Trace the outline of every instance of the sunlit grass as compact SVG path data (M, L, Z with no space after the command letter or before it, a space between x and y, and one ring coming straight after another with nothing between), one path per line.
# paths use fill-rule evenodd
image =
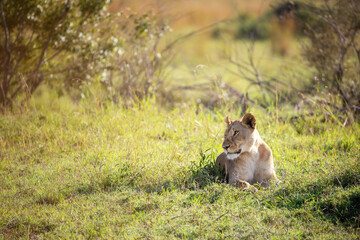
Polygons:
M257 81L254 72L257 71L261 79L266 81L273 79L289 84L296 88L301 89L308 84L313 77L313 70L304 60L299 57L301 52L301 42L293 40L290 55L282 56L275 54L271 51L271 43L269 40L263 41L255 41L253 51L249 50L252 43L248 40L232 40L214 39L201 35L192 37L191 40L180 42L177 46L176 57L166 70L169 88L172 89L172 93L180 96L184 100L191 101L206 98L207 94L206 87L190 89L194 86L205 84L211 85L214 82L223 82L228 84L242 94L248 93L250 99L259 99L261 92L258 85L251 85L251 82L242 75L242 72L251 79ZM282 83L273 82L273 90L279 94L286 88ZM248 71L243 68L239 71L238 67L229 60L236 62L251 70ZM179 90L178 86L185 86L189 87L188 91L183 91ZM250 66L250 60L249 56L253 57L254 67ZM195 42L201 42L201 44L194 45ZM217 91L220 95L221 90Z
M111 104L101 108L83 103L74 106L70 101L63 99L39 106L34 101L31 108L23 110L22 114L8 114L0 117L0 192L0 237L5 238L131 238L277 238L359 238L359 167L360 128L358 124L348 129L336 123L323 123L316 117L296 123L284 123L255 109L250 110L256 114L260 134L273 150L277 175L283 182L279 185L253 193L230 187L216 177L213 165L216 156L221 153L221 144L224 127L223 116L227 114L234 118L240 118L240 112L236 110L223 110L211 111L191 107L178 108L170 111L157 107L152 99L128 110Z

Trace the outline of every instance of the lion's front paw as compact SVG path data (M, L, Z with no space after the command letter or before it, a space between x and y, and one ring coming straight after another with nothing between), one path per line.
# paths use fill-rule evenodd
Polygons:
M258 190L258 189L252 185L247 182L248 181L240 180L236 180L235 186L245 191L245 190L249 190L253 192L259 191Z

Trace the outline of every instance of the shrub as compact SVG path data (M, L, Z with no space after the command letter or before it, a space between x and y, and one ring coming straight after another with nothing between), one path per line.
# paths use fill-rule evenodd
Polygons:
M237 39L242 39L261 40L269 38L269 22L272 12L269 12L259 18L258 18L248 13L241 13L228 24L221 25L213 29L212 34L212 38L220 38L221 35L225 33Z
M329 95L338 97L333 98L333 104L343 106L358 105L360 97L360 72L358 71L360 63L360 53L359 38L358 34L360 29L360 6L359 2L350 0L342 1L336 1L324 1L319 4L308 1L298 1L298 7L296 11L297 19L299 20L305 35L309 39L309 43L304 47L304 55L308 62L317 69L318 73L311 83L310 89L314 90L319 89L327 99Z
M0 0L0 6L1 26L0 31L0 106L2 110L13 106L14 101L19 100L23 102L29 99L40 85L46 83L50 86L71 94L75 99L85 94L79 94L89 90L86 86L100 83L104 88L106 98L117 99L115 95L119 95L129 98L143 97L152 93L158 89L161 82L160 75L160 63L162 58L158 49L158 43L160 38L167 29L166 23L158 22L154 14L149 13L141 14L126 12L110 14L106 9L108 1L88 0L63 1L17 0ZM73 89L78 89L74 93Z
M241 38L250 39L257 39L255 40L267 39L269 36L269 19L268 15L265 15L258 19L252 15L245 13L238 15L237 23L238 27L237 26L237 31L235 37L241 39Z

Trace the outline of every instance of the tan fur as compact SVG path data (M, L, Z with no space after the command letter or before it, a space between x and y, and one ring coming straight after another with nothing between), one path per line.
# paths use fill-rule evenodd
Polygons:
M224 152L218 156L216 163L217 163L225 167L225 172L228 178L229 184L243 188L248 188L250 184L255 184L257 183L264 187L268 186L272 178L277 180L274 168L272 152L268 145L262 140L256 128L256 120L253 114L248 113L240 120L233 121L228 117L226 117L227 128L224 135L224 140L223 144Z

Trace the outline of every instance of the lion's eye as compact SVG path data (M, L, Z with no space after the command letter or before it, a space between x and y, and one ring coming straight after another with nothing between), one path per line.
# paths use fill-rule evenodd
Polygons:
M234 137L236 135L240 132L236 130L235 130L233 134Z

